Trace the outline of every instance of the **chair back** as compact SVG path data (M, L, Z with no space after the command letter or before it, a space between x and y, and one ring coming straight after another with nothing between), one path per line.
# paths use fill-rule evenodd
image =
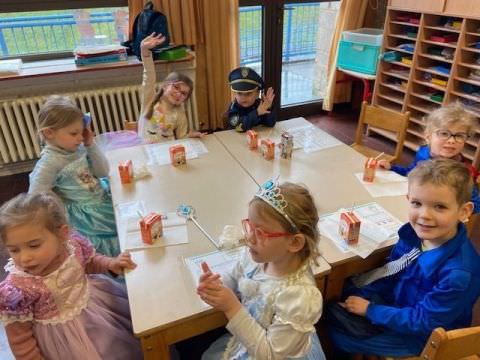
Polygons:
M480 359L480 326L446 331L442 328L438 328L433 331L419 359L428 360Z
M366 125L396 133L396 141L397 143L395 151L393 155L392 161L399 160L401 156L406 135L406 131L408 124L410 113L408 112L402 113L370 105L365 100L362 105L360 116L355 136L355 145L362 145Z

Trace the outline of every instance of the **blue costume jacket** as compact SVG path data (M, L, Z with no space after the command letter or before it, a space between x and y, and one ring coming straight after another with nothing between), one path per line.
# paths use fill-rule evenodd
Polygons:
M391 170L403 176L407 176L411 170L413 170L419 162L427 160L432 159L432 158L428 144L420 147L416 154L415 158L411 164L407 167L396 165L392 165ZM471 200L474 204L474 213L480 213L480 197L478 189L478 186L474 183ZM461 160L469 170L473 177L475 182L476 178L478 174L476 169L466 161L462 156Z
M377 280L371 284L355 290L355 294L368 299L374 294L380 295L389 305L381 305L371 302L367 309L366 317L374 324L383 326L390 332L398 333L403 339L412 353L419 354L423 348L431 332L437 327L442 327L446 330L471 326L472 309L476 300L480 295L480 257L471 244L466 235L466 230L464 224L459 224L456 236L438 248L425 251L410 265L403 271L392 276ZM421 241L409 223L399 229L400 239L391 252L390 260L394 260L411 251L414 247L421 248Z
M259 116L257 110L261 100L257 99L253 105L246 108L241 106L235 101L232 102L228 110L227 129L234 129L240 132L244 132L249 130L258 125L263 125L269 127L273 127L276 122L274 115L270 113Z

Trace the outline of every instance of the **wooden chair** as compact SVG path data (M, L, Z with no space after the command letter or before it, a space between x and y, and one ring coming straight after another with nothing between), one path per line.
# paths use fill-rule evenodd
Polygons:
M433 331L419 357L397 358L387 358L384 360L470 360L480 360L480 326L474 327L446 331L442 328L438 328Z
M125 130L137 131L137 123L136 121L132 121L126 120L123 123L124 127L124 131Z
M361 111L355 137L355 142L350 146L367 157L376 157L380 152L365 146L361 144L365 133L365 125L395 133L397 145L393 155L385 154L382 158L391 162L398 160L401 158L407 128L410 114L409 112L401 113L370 105L369 106L365 100L362 104Z

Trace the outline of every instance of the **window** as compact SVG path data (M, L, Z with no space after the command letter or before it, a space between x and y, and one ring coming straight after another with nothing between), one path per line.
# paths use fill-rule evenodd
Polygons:
M56 58L68 56L72 56L72 50L79 45L100 45L115 44L127 40L128 34L128 0L73 0L69 1L51 0L16 0L0 5L0 58L22 57L26 60L35 60L43 58ZM25 12L26 7L31 11Z

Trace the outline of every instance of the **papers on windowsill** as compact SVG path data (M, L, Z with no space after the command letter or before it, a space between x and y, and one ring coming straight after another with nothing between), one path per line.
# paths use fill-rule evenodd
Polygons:
M398 240L397 232L402 223L377 203L376 202L355 207L354 212L361 222L359 242L355 245L348 245L338 233L340 213L348 210L340 208L337 212L325 215L320 218L319 227L321 234L331 239L336 246L344 253L350 251L363 258L365 258L381 246L385 242L390 240L394 241Z
M145 145L144 149L145 149L148 158L147 163L149 164L162 165L166 165L170 164L170 158L169 149L172 145L181 144L185 146L186 156L187 160L195 159L204 154L209 153L206 147L201 140L197 139L182 139L180 140L170 141L168 142Z
M307 153L321 150L343 144L339 140L323 131L311 124L308 124L296 127L291 127L289 128L281 124L277 124L269 138L277 144L281 143L281 134L286 131L293 135L294 149L302 149Z
M371 183L363 181L363 173L354 173L355 177L359 180L372 197L395 196L399 196L406 195L408 191L408 183L407 178L396 173L392 171L377 169L374 181Z
M23 64L22 59L9 59L7 60L0 60L0 76L3 76L16 75L20 74L21 70Z

